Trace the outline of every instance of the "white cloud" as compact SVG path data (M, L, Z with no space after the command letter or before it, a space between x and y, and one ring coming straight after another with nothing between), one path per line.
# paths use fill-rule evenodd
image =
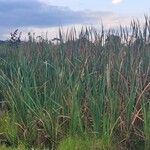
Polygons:
M50 0L38 0L39 2L46 5L50 5L51 4Z
M112 0L113 5L114 4L118 4L124 1L122 0Z

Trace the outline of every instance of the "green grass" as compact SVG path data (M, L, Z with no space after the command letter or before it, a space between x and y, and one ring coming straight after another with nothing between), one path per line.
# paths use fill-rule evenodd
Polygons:
M61 43L55 44L43 39L37 43L31 36L29 41L14 45L5 44L0 46L0 106L2 111L0 113L0 142L6 146L17 147L21 142L27 148L37 148L42 149L46 148L63 150L68 148L73 149L83 149L83 147L87 149L111 149L116 148L133 149L142 146L142 149L148 150L150 146L150 123L149 121L150 115L149 103L150 97L150 25L150 19L145 16L145 25L141 27L133 20L129 29L120 27L120 31L106 31L102 28L100 32L96 31L92 28L82 30L79 38L76 34L76 30L71 30L70 36L62 36L61 31L59 32ZM85 134L87 138L83 137Z
M115 146L113 147L109 145L100 139L93 138L89 138L88 136L84 137L69 137L63 140L58 147L58 150L71 150L69 149L76 150L104 150L108 149L115 150Z
M0 145L0 149L3 150L26 150L24 146L21 145L16 148L8 147L7 147L3 145L1 147Z

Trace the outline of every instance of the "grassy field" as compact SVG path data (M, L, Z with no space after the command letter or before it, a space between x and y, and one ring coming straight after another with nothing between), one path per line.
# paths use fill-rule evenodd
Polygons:
M106 31L102 28L100 32L92 28L84 28L78 38L76 29L73 29L64 35L60 30L59 34L59 38L55 44L41 37L37 43L36 39L29 34L29 42L19 42L17 31L13 36L11 42L0 45L0 136L1 150L10 150L41 149L46 150L50 149L67 150L122 150L150 150L150 19L145 16L145 25L143 26L136 21L132 21L130 28L122 28L115 30Z

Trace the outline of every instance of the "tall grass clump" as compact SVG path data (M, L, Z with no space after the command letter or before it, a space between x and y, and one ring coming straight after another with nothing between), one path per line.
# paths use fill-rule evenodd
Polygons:
M29 33L29 41L25 42L20 41L20 34L18 35L16 30L12 41L0 46L0 104L1 110L0 115L5 116L0 121L0 141L4 144L13 146L22 143L27 147L57 149L64 149L65 144L70 144L76 149L82 149L82 143L89 147L97 143L99 146L94 149L138 149L141 145L142 149L148 150L150 147L150 108L149 109L150 91L150 19L145 16L145 25L140 25L139 21L132 21L130 27L120 27L120 30L110 30L106 31L102 28L100 32L92 28L83 28L78 36L77 31L74 29L64 35L59 30L59 37L52 40L57 40L57 44L42 38L38 41ZM7 125L5 127L5 121L7 121Z

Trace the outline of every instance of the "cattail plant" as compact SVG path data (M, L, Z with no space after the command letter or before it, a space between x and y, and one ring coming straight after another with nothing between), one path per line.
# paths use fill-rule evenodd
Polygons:
M149 107L150 93L150 21L149 17L145 17L145 24L141 25L138 21L132 21L130 27L120 27L120 31L114 29L106 31L103 26L100 31L93 28L82 28L80 34L73 28L65 34L59 29L59 36L51 41L45 40L38 36L39 41L29 33L29 41L20 43L21 34L16 30L11 36L10 42L17 47L11 45L0 46L0 53L6 53L7 57L0 59L0 102L4 104L5 111L3 112L7 119L8 129L3 130L1 123L0 126L0 141L4 141L10 145L19 144L19 142L25 143L26 147L38 147L42 148L47 147L50 149L61 149L61 143L67 143L66 138L70 141L75 140L79 137L80 140L86 138L93 142L87 142L90 149L114 149L133 149L140 146L146 150L150 149L150 111ZM98 144L98 148L93 146ZM2 124L6 121L1 121Z

